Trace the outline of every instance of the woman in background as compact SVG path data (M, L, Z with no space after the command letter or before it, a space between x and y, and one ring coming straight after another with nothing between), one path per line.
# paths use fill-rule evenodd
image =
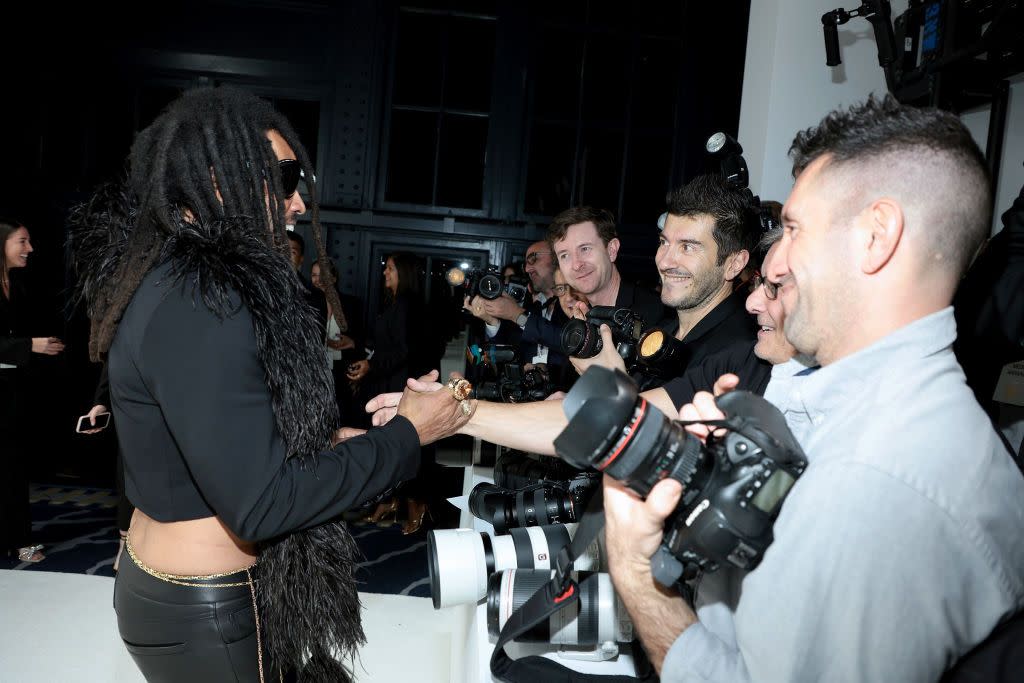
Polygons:
M355 381L366 380L368 398L386 392L402 391L407 378L422 376L439 365L442 349L436 333L437 325L427 319L420 289L421 278L418 272L416 257L406 252L397 252L387 257L384 270L384 307L375 320L371 345L373 350L368 360L357 361L349 366L348 379ZM417 478L402 485L402 492L407 498L407 518L402 530L404 534L412 534L420 529L428 512L427 500L433 471L436 467L433 448L422 450L420 473ZM380 503L368 521L380 522L388 518L396 519L400 501L393 499Z
M32 353L55 355L63 352L64 344L56 337L30 337L25 331L26 315L24 309L26 294L16 279L12 279L13 271L25 267L33 250L28 230L18 221L0 218L0 244L3 248L0 276L0 445L3 455L1 465L4 471L0 479L0 547L6 556L16 554L20 561L34 563L43 560L42 545L30 543L31 523L29 496L29 474L23 436L26 415L24 410L25 400L22 390L26 370Z
M323 269L319 260L311 266L312 285L324 292L327 303L327 316L325 340L334 378L335 392L343 425L362 428L369 428L369 417L355 399L358 383L350 381L346 375L348 366L355 361L365 359L361 323L363 314L360 299L342 294L337 285L338 271L330 260L325 260ZM335 284L329 287L335 296L330 296L325 280L321 275L322 271L328 272Z
M116 461L116 475L115 482L118 499L117 508L117 525L119 537L119 546L113 561L112 569L115 573L119 570L120 560L129 532L131 519L134 513L134 507L127 498L125 491L123 458L119 446ZM101 370L94 396L93 406L86 415L89 419L91 425L96 425L97 418L104 413L110 413L111 402L108 370L105 362ZM100 433L104 428L83 429L82 433L89 435Z

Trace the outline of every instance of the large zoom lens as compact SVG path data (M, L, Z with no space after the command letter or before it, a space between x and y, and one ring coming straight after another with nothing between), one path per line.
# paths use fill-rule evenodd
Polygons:
M500 277L492 273L488 273L480 277L477 289L478 289L480 296L490 300L497 299L503 292L504 284Z
M468 502L468 509L476 517L493 525L496 533L502 534L511 528L572 522L577 520L572 495L564 488L549 484L541 484L514 491L495 486L491 484L480 483L471 491Z
M538 642L578 646L591 646L607 642L629 642L633 640L633 625L615 592L609 575L605 573L573 572L579 586L579 601L568 605L558 611L529 631L516 638L517 642ZM489 577L487 593L487 625L491 637L496 639L510 616L552 578L554 571L511 569Z
M428 553L432 600L435 609L478 602L486 596L488 577L498 571L515 568L528 569L552 569L560 551L568 545L576 532L577 524L557 525L511 529L508 535L493 536L470 529L438 530L428 533ZM600 550L596 539L573 564L576 569L597 571L600 567Z
M588 358L596 356L603 349L603 341L600 334L600 324L608 324L618 353L625 358L630 358L635 352L635 346L643 331L644 321L640 316L629 309L606 306L595 306L588 312L586 320L572 319L565 324L560 339L564 352L569 356L580 358Z
M637 393L636 385L623 373L594 365L581 376L563 402L563 408L570 422L554 442L556 451L563 460L578 468L592 467L608 474L644 497L656 483L667 476L680 480L688 491L699 492L713 465L711 458L704 458L701 442L667 417Z
M603 349L603 341L600 334L599 327L592 324L585 320L573 319L564 324L561 336L561 344L566 355L578 358L589 358L597 355Z

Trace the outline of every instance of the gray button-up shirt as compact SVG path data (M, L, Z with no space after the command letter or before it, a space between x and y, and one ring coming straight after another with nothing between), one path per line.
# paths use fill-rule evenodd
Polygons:
M974 399L950 348L956 331L951 307L906 326L867 348L806 376L793 376L804 367L794 362L775 367L765 396L781 409L808 457L809 467L793 488L774 527L775 538L758 568L748 573L724 568L703 578L696 593L699 622L686 629L671 647L663 666L662 681L766 681L893 682L935 681L955 660L984 639L999 622L1024 606L1024 479Z

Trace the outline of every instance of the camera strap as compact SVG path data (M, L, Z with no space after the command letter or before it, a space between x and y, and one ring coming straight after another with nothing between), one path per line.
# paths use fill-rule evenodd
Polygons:
M556 559L555 575L517 610L511 614L501 631L490 660L490 669L494 680L509 683L622 683L629 681L658 681L653 668L642 677L623 675L604 676L577 672L545 657L533 655L514 660L508 656L505 647L516 638L549 619L555 612L579 602L579 588L571 573L574 562L600 534L604 526L603 489L599 488L590 500L571 543L562 549Z

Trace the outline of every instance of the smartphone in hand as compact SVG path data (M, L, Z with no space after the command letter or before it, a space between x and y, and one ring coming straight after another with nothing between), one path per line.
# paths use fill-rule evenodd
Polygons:
M78 433L82 433L86 431L104 429L109 425L111 415L108 411L107 413L100 413L96 415L95 425L90 423L90 418L88 414L81 416L78 421L76 431Z

